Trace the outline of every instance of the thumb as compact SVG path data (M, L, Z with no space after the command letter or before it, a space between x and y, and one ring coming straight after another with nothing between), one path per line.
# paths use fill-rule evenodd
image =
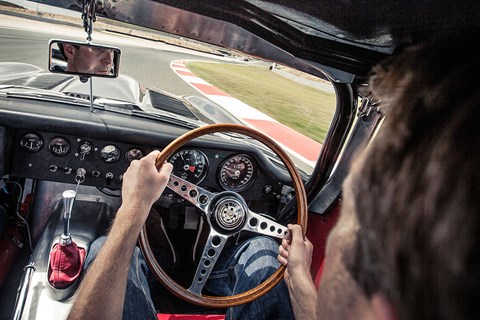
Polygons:
M297 224L289 224L288 227L291 231L291 244L294 245L297 243L302 242L304 241L303 236L303 234L301 226Z

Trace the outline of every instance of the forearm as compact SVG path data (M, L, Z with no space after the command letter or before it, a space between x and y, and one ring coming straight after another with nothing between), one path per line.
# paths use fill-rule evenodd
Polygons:
M131 259L138 235L141 229L141 225L132 224L128 222L128 215L124 216L123 213L128 210L131 213L135 213L133 209L120 208L117 214L117 218L102 248L89 269L79 289L78 295L69 315L69 319L92 319L96 318L109 319L121 319L122 315L128 274Z
M306 276L295 279L294 283L290 283L288 286L291 301L296 320L310 320L315 319L316 314L317 294L316 289L312 280Z

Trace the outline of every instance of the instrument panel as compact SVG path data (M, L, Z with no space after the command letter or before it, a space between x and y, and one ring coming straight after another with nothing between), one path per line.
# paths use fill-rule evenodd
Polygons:
M146 146L134 146L120 142L111 142L89 137L79 137L68 135L37 131L18 131L15 147L14 158L12 162L12 174L26 177L70 183L76 183L79 175L84 184L117 189L121 187L122 178L131 161L142 158L150 149Z
M106 144L100 147L100 145L96 146L87 139L76 138L76 147L74 153L74 157L80 157L80 160L84 160L90 156L90 154L99 150L100 158L107 163L115 163L120 159L122 152L115 144ZM39 134L30 132L23 135L20 141L20 147L27 152L34 153L38 152L44 144L44 139ZM69 140L62 136L55 136L48 141L48 150L54 155L60 157L66 156L69 152L72 146ZM140 149L135 147L128 150L124 155L126 162L129 163L134 160L142 158L144 156L144 152Z
M12 174L26 177L70 183L75 183L79 172L84 172L84 184L115 189L121 188L123 174L133 160L138 160L153 150L163 148L156 146L139 146L118 142L108 141L87 137L79 137L70 135L36 131L19 130L16 136L14 158L12 165ZM269 172L262 171L258 158L241 150L233 151L194 147L180 148L168 160L173 166L173 174L188 181L215 192L226 191L240 192L249 195L252 200L265 200L266 194L268 199L273 200L282 192L283 185L280 178ZM270 165L263 163L263 167Z
M216 173L220 186L225 190L229 191L240 192L248 188L254 182L257 172L257 166L252 158L245 154L234 154L225 159L218 168ZM183 149L176 152L169 160L173 167L173 174L183 179L195 184L201 183L205 177L209 169L209 163L206 155L201 151L197 149Z

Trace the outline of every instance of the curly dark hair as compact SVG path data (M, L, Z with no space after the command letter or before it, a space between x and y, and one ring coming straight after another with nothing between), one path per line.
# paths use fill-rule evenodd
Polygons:
M377 292L385 293L396 307L401 319L480 319L480 150L480 84L478 78L480 74L480 39L478 30L470 30L407 48L374 68L370 78L370 89L373 96L379 100L386 117L378 136L352 167L350 183L360 226L355 247L350 253L344 256L345 263L354 278L369 296Z

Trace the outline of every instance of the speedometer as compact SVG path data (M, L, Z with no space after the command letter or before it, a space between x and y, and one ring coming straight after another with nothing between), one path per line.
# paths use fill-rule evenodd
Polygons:
M206 175L208 169L208 165L206 156L201 151L193 149L185 149L179 151L172 156L169 161L173 165L173 169L172 173L177 176L185 180L195 184L200 183Z
M237 192L242 191L249 187L254 180L255 176L256 170L253 160L248 156L244 154L239 154L230 157L223 162L220 168L219 177L219 181L222 187L227 190Z

